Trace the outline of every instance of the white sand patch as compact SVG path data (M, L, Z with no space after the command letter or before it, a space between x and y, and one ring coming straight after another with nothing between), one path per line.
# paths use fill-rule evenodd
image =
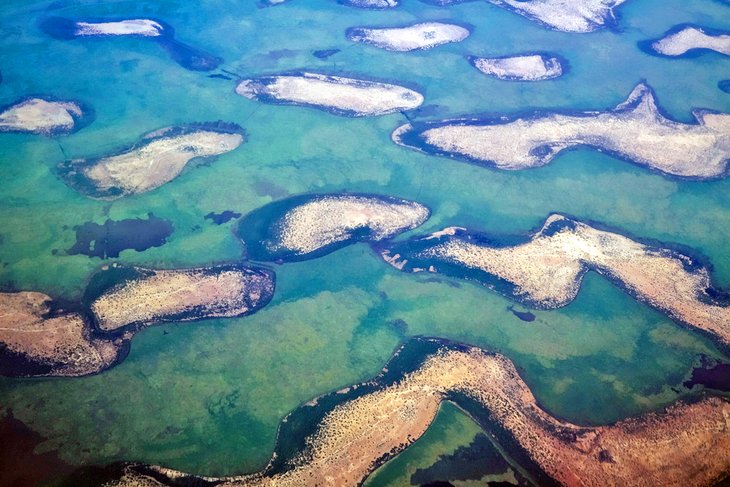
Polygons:
M349 30L347 36L349 40L369 44L376 47L392 51L409 51L421 49L429 49L445 43L460 42L470 35L469 30L458 25L435 22L427 22L405 27L393 28L355 28Z

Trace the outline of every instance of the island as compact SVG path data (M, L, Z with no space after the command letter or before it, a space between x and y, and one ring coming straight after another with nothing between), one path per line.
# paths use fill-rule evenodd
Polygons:
M209 71L218 67L224 60L176 40L173 27L160 20L143 18L121 19L96 19L74 20L55 16L44 19L39 26L47 34L57 39L64 40L71 40L81 38L98 38L128 36L147 38L155 41L169 54L172 59L184 68L195 71Z
M385 196L346 193L342 194L324 194L300 195L271 203L247 215L240 220L236 233L246 246L246 253L249 259L260 261L298 261L322 256L355 242L362 241L380 241L414 228L425 222L430 215L429 209L419 203Z
M567 62L554 55L536 53L512 56L486 58L471 56L467 58L471 65L484 74L498 79L512 81L535 81L551 79L562 76L566 70Z
M64 162L59 167L60 176L71 186L83 193L94 198L109 200L146 192L157 188L175 179L192 160L207 158L232 151L244 142L243 130L235 124L213 123L169 127L155 131L145 136L135 145L116 154L92 159L77 159Z
M437 272L461 278L474 280L510 298L537 309L547 309L565 306L576 297L585 273L591 270L605 277L637 299L665 313L673 319L708 335L725 348L730 347L730 295L713 286L708 268L701 259L667 247L635 240L614 231L599 228L598 224L591 225L560 214L552 214L545 222L541 229L522 244L504 244L486 235L460 230L433 238L417 238L401 243L385 244L378 249L385 260L395 267L410 272Z
M346 32L346 36L350 41L364 43L379 48L391 51L408 51L429 49L447 43L459 42L467 38L471 34L471 29L460 25L437 22L426 22L407 26L390 28L378 28L356 27L349 28Z
M391 138L397 144L431 154L442 155L504 170L518 170L542 166L550 162L563 150L580 146L588 146L667 175L702 180L727 176L730 157L730 114L697 109L693 113L697 123L676 122L666 117L657 106L653 91L646 83L640 83L631 93L627 100L612 110L570 113L559 112L553 113L538 112L533 114L489 119L462 119L403 125L394 130Z
M2 321L0 328L0 375L20 377L56 376L72 377L95 374L112 366L126 356L130 334L122 334L111 337L98 337L82 313L62 310L48 295L37 292L25 291L21 292L0 293L0 314Z
M425 433L444 401L451 401L471 415L490 435L490 439L508 452L508 458L534 485L598 486L683 485L710 486L726 477L730 463L730 429L726 425L730 412L730 400L721 397L700 396L606 426L580 426L555 417L542 408L513 363L503 355L444 340L422 338L413 340L401 348L380 375L368 381L313 399L286 417L279 428L277 446L269 465L259 473L221 478L197 477L167 468L136 463L121 465L109 477L118 476L105 485L111 487L195 485L228 487L325 485L358 486L378 467L408 447Z
M101 271L92 278L85 294L84 299L92 313L96 325L100 330L109 331L124 329L136 329L157 323L187 321L216 318L244 316L256 312L272 299L275 287L275 274L267 269L233 264L211 267L187 269L159 270L123 266L115 264Z
M579 2L574 2L562 0L486 0L492 4L511 11L537 22L550 29L566 32L579 33L588 33L607 26L613 26L616 22L615 9L628 0L583 0ZM422 2L443 6L460 3L466 0L422 0Z
M298 74L290 74L244 79L237 86L236 93L247 98L273 104L297 105L317 108L337 115L354 117L377 116L416 108L423 103L424 97L418 92L401 86L380 82L305 72Z
M0 109L0 132L12 132L37 134L49 136L68 134L81 128L81 123L87 114L80 103L71 101L56 101L40 98L29 98Z
M639 46L645 51L651 54L670 57L679 57L691 55L705 51L711 51L730 56L730 32L712 29L686 24L681 24L671 29L660 39L640 42Z

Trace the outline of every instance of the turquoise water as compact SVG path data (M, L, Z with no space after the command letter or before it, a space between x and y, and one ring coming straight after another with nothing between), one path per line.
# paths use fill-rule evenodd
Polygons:
M730 59L713 53L686 59L655 58L638 50L636 41L657 37L680 21L728 30L728 7L717 1L630 0L620 8L620 30L579 35L549 31L517 15L480 1L440 8L409 0L393 11L365 11L342 6L332 0L293 0L277 7L257 8L253 0L198 2L57 2L58 9L46 11L51 2L4 1L0 9L0 106L32 94L79 100L95 107L95 122L77 133L56 139L0 133L0 235L0 284L70 299L79 298L91 273L108 261L64 253L74 244L74 225L147 216L149 212L172 221L175 229L165 245L142 252L122 251L119 262L169 268L237 261L245 250L232 231L235 221L216 226L203 216L229 209L244 214L290 194L352 191L383 194L419 201L434 213L418 234L454 224L492 233L528 233L554 211L595 220L638 236L688 245L710 259L718 286L730 287L730 181L699 182L675 181L588 149L566 152L545 168L505 173L410 151L390 143L390 132L405 121L402 115L350 120L312 109L261 104L234 94L235 82L183 69L157 44L143 39L52 40L36 27L42 17L158 17L174 27L177 40L224 58L223 68L246 77L296 70L354 74L420 87L436 118L482 113L507 114L540 108L605 109L623 101L637 82L646 78L669 117L689 122L693 106L730 112L730 96L717 89L717 81L727 78ZM360 243L315 260L277 266L277 292L270 306L246 318L157 326L135 336L127 360L99 376L78 379L0 380L0 405L49 440L38 447L77 465L136 459L203 474L229 474L258 469L269 460L279 420L302 401L376 374L400 342L412 335L441 336L499 350L515 361L543 406L556 415L579 423L604 423L668 404L699 354L723 357L711 343L634 300L598 276L588 275L576 301L561 310L535 312L536 322L523 323L505 308L512 303L474 284L402 274L386 265L366 246ZM217 120L241 124L248 139L239 149L191 169L160 189L112 202L93 201L66 186L53 171L63 159L96 157L133 144L142 134L168 125ZM344 30L358 25L400 25L421 20L458 21L476 26L469 39L422 52L392 53L346 41ZM563 78L534 84L499 81L482 76L465 61L465 55L496 56L535 50L554 52L568 59L572 70ZM325 61L313 57L312 49L343 49Z

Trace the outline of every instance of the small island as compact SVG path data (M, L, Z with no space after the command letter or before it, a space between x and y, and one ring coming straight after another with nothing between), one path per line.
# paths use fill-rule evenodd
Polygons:
M0 314L2 321L0 328L0 375L22 377L55 376L74 377L95 374L110 367L124 357L128 348L129 334L124 334L114 337L104 337L96 336L88 322L81 313L61 310L48 295L37 292L0 293Z
M724 347L730 347L730 300L724 292L713 287L709 270L700 260L668 248L643 243L612 231L605 230L555 213L547 219L542 228L527 241L517 245L503 245L488 236L462 230L433 237L419 238L399 244L381 246L380 251L384 259L397 268L410 272L436 272L476 281L510 298L537 309L547 309L565 306L573 300L579 291L584 274L590 270L599 273L639 300L665 313L673 319L707 334Z
M583 0L576 2L561 0L487 0L490 4L509 10L539 23L547 28L559 31L575 33L588 33L616 23L616 16L615 9L628 0ZM428 3L443 6L459 3L467 0L420 0Z
M399 4L399 0L338 0L341 4L353 7L367 9L379 10L397 7Z
M524 55L497 57L492 58L469 56L468 60L476 69L485 74L498 79L512 81L536 81L552 79L563 75L567 64L555 55L537 54L526 54Z
M75 20L59 17L49 17L41 22L41 29L47 34L57 39L68 40L83 38L100 38L132 36L151 39L158 43L169 54L172 59L184 68L195 71L209 71L215 69L224 61L220 58L207 53L176 40L174 29L163 21L145 18L121 19L97 19Z
M468 37L471 33L470 29L459 25L436 22L426 22L403 27L387 28L377 28L355 27L346 30L346 36L350 41L368 44L386 50L403 52L417 50L424 50L448 43L460 42Z
M430 213L428 208L415 202L383 196L358 194L333 194L329 195L301 195L271 203L245 216L240 222L236 232L246 245L246 252L249 259L261 261L295 261L309 259L330 253L337 249L358 241L378 241L390 238L420 225L428 219Z
M660 40L640 42L640 47L647 53L670 57L678 57L692 55L696 52L711 51L730 56L730 32L714 30L692 25L682 24L668 31Z
M727 176L730 159L730 114L704 110L694 110L695 124L676 122L666 117L658 108L653 91L647 84L641 82L631 93L627 100L611 110L573 113L548 113L542 112L510 118L498 117L491 119L466 119L403 125L394 131L391 138L397 144L431 154L442 155L505 170L518 170L542 166L549 163L563 150L579 146L589 146L667 175L695 179L712 179Z
M275 285L275 274L267 269L230 265L192 269L158 270L113 265L95 275L88 287L84 298L92 313L96 324L102 331L111 331L129 328L135 329L157 323L177 321L188 321L212 318L233 317L251 314L267 304L273 296Z
M130 195L143 193L157 188L169 182L178 176L190 161L200 158L207 158L232 151L244 142L243 130L235 124L213 123L170 127L158 130L144 136L139 143L114 155L91 159L77 159L64 162L59 167L59 174L69 185L93 198L110 200Z
M80 123L87 114L79 103L70 101L52 101L40 98L30 98L0 109L0 132L6 132L29 133L50 136L67 134L80 129Z
M378 82L312 73L301 73L245 79L238 84L235 92L247 98L273 104L297 105L321 109L337 115L354 117L377 116L416 108L423 103L424 97L418 92L401 86Z
M727 466L730 462L730 431L726 426L730 403L727 398L705 396L690 402L678 402L660 411L647 413L606 426L581 426L556 418L542 408L512 362L502 355L437 339L414 339L401 348L380 375L371 380L314 399L287 416L280 425L276 450L269 464L262 472L225 478L197 477L166 468L141 464L120 465L116 472L117 478L105 485L112 487L193 485L262 486L338 485L343 487L360 485L378 467L407 448L425 433L444 401L451 401L469 413L509 454L510 462L516 462L534 485L627 486L652 485L679 485L710 486L727 476Z

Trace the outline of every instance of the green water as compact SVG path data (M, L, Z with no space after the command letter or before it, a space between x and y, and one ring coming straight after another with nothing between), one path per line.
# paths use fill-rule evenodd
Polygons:
M169 268L236 261L244 250L232 232L233 221L217 227L203 216L228 209L244 214L287 194L353 191L391 195L428 204L434 215L417 233L455 224L494 233L526 233L555 211L621 228L634 235L685 244L708 256L719 286L730 286L730 181L700 183L671 180L591 150L568 151L546 167L519 172L500 172L413 152L390 143L390 131L406 120L399 114L369 119L345 119L312 109L266 105L236 96L233 82L182 69L157 44L139 39L57 41L44 36L36 26L50 2L5 1L0 8L0 106L32 94L81 100L95 107L96 121L76 134L56 139L0 133L0 284L72 299L80 296L90 275L107 260L64 254L74 243L73 226L89 221L143 217L149 212L172 221L176 229L165 245L142 252L123 251L118 262ZM231 474L262 468L271 454L279 421L286 413L312 397L376 375L400 342L412 335L442 336L501 351L516 362L541 404L553 414L579 423L604 423L665 405L679 397L671 388L681 383L699 353L722 357L711 343L636 301L598 276L588 275L576 301L561 310L535 312L536 322L523 323L506 309L510 302L474 284L403 274L385 264L366 245L358 244L319 259L277 266L277 292L271 304L252 317L158 326L135 336L128 359L99 376L78 379L0 380L0 411L10 407L16 417L48 439L38 451L55 451L73 465L136 459L203 474ZM713 54L678 60L653 57L638 50L636 41L656 37L679 21L729 29L727 6L711 0L629 0L621 9L620 31L577 35L549 31L517 15L479 1L440 9L410 0L394 11L363 11L339 5L333 0L294 0L277 7L258 9L252 1L71 2L50 14L71 17L154 17L170 23L181 41L225 58L224 68L246 77L295 70L338 72L414 84L424 92L427 105L439 105L438 118L475 113L513 113L537 108L604 109L622 102L640 78L648 81L669 116L688 122L692 106L730 112L730 97L715 88L718 80L727 78L730 59ZM91 200L70 189L54 175L54 166L65 158L98 156L131 145L144 133L169 125L219 120L243 125L249 138L239 149L188 171L157 190L110 203ZM423 52L391 53L345 41L344 29L359 25L398 25L421 20L470 22L476 30L466 41ZM558 53L570 61L571 71L561 79L531 84L502 82L482 76L465 61L464 55L499 55L538 50ZM311 56L310 50L342 48L326 61ZM405 320L406 331L391 322Z

